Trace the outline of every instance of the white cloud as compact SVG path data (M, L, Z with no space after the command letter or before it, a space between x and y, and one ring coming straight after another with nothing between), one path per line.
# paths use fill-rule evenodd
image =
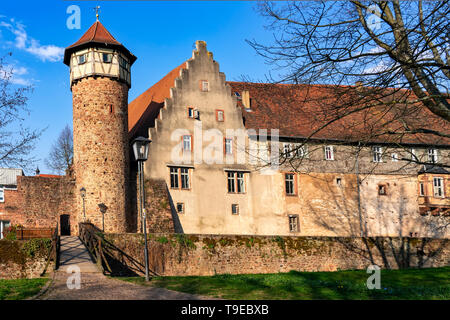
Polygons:
M64 48L53 45L41 45L39 41L33 38L28 35L23 24L16 22L13 18L8 21L10 22L0 21L0 28L3 28L9 31L13 34L15 38L13 44L17 49L23 50L34 55L43 61L47 61L54 62L61 60L64 52Z

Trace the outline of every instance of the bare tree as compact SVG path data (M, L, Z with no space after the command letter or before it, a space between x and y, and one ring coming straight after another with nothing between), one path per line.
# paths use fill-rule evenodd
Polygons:
M64 174L67 169L69 169L72 163L73 155L73 137L71 128L67 125L66 125L53 145L49 155L45 160L46 166L54 172L60 174Z
M280 72L276 77L269 75L268 80L275 83L325 84L334 86L335 90L324 90L319 98L312 95L305 98L318 104L316 118L321 125L316 125L311 135L319 133L327 126L335 124L339 120L363 113L366 122L360 124L365 130L370 129L370 134L364 133L362 137L373 139L389 136L392 143L401 143L408 137L418 137L429 136L450 141L450 107L449 102L450 64L449 30L448 17L450 13L449 0L439 1L321 1L293 1L278 3L263 1L258 4L260 12L269 19L268 29L274 31L274 41L270 44L263 44L256 41L248 41L252 47ZM352 122L352 130L360 128ZM355 83L360 89L355 90Z
M25 117L31 113L27 106L28 96L32 90L31 86L21 87L15 87L12 82L14 73L14 69L5 62L5 58L3 56L0 60L0 166L5 167L16 167L31 170L37 159L31 155L37 141L44 130L33 130L24 126Z

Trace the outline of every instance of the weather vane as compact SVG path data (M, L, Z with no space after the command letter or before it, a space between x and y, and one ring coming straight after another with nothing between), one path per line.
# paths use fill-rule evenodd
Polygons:
M93 8L96 12L96 16L97 22L99 20L99 16L100 6L97 6Z

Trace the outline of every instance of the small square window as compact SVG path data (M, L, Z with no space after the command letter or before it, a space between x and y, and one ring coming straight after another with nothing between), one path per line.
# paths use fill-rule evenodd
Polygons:
M87 54L81 54L83 55L79 55L78 58L78 64L84 64L86 62L87 58Z
M339 186L343 185L342 184L342 178L336 178L336 184Z
M201 86L201 91L204 92L208 92L209 90L209 82L205 80L201 80L200 84Z
M224 111L222 110L216 110L216 120L219 122L223 122L224 120Z
M382 157L382 148L378 146L374 146L372 149L373 155L373 162L375 162L379 163L383 162Z
M239 205L237 204L232 204L231 207L233 216L234 215L238 215L239 213Z
M378 194L381 195L386 195L387 193L386 185L378 185Z
M188 117L190 118L194 118L194 108L188 107Z
M184 203L177 203L177 213L182 214L184 214L185 210L185 208Z
M438 150L436 149L431 149L433 148L429 149L428 150L428 162L435 163L439 162L438 161Z
M286 173L285 176L285 191L287 195L296 195L296 194L295 185L296 187L295 180L295 174L291 173Z
M112 54L110 53L102 53L102 59L104 63L111 63L112 61Z

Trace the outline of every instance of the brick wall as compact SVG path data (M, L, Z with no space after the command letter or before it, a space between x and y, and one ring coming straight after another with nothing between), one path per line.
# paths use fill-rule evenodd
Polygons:
M25 176L19 176L17 190L6 190L5 195L5 202L0 204L0 219L10 221L12 225L20 224L26 227L47 228L54 227L59 220L60 215L69 213L71 222L71 233L75 233L77 226L74 219L75 213L75 183L69 176L53 177Z
M450 265L450 241L442 239L408 238L375 238L311 237L240 236L164 234L151 234L149 242L149 262L151 271L164 276L209 275L228 273L234 274L287 272L291 270L308 271L330 271L367 268L370 264L376 264L383 268L416 267L434 267ZM117 249L115 260L126 261L127 266L138 274L142 274L144 262L143 236L139 234L108 234L107 239L116 247L129 255L129 259L124 259Z

